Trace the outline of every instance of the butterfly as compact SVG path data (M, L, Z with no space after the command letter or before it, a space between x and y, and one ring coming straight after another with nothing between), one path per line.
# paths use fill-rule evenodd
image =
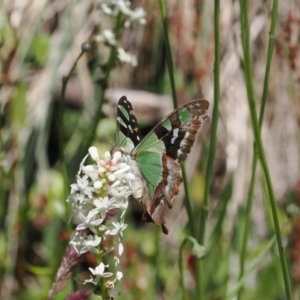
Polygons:
M164 216L168 208L172 208L174 198L179 192L179 188L182 181L182 176L180 162L185 160L193 145L197 133L202 123L207 117L207 111L209 107L209 102L205 100L195 100L175 110L160 122L143 138L140 131L137 120L133 113L133 109L131 104L124 95L118 100L117 113L116 146L113 151L119 150L128 156L132 171L135 177L131 187L133 191L132 197L137 200L142 204L144 210L142 221L161 225L163 233L168 234Z

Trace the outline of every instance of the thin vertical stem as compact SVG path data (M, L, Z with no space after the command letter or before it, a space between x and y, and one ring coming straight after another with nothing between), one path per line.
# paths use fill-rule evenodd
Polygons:
M256 145L254 145L254 150L252 164L252 171L247 200L245 221L244 226L244 230L240 260L240 269L239 280L243 277L247 245L248 238L249 234L249 228L253 198L254 191L256 170L258 158L258 154L256 150ZM269 77L272 58L274 46L274 37L277 20L278 14L278 1L273 1L272 15L271 22L271 26L269 36L269 41L268 46L266 67L265 71L263 91L262 96L260 113L259 122L260 130L262 125L267 97L268 93L269 81ZM241 298L242 287L238 294L238 299L242 299Z
M80 53L74 63L67 76L63 77L62 82L62 87L60 100L59 105L58 117L58 121L61 126L60 125L59 136L59 155L62 172L63 176L64 184L64 199L66 199L68 195L69 185L69 180L66 165L64 154L64 131L63 120L65 104L65 97L66 89L68 82L76 67L77 63L81 57L81 56L87 51L82 48L81 52ZM69 212L69 206L67 202L65 200L65 203L66 211Z
M204 245L205 241L206 225L208 214L209 199L209 195L213 174L213 165L216 151L217 139L217 130L219 115L220 84L220 0L215 0L214 13L214 30L215 52L214 77L214 104L212 116L212 121L210 143L208 159L205 178L206 180L203 203L200 214L201 214L199 233L198 239L200 245ZM198 298L200 299L204 299L204 268L203 261L198 261L196 269L197 279L196 277L197 283L196 282Z
M178 107L178 103L175 86L174 73L174 69L172 55L168 32L167 14L166 11L165 0L159 0L161 13L162 22L165 40L166 51L166 55L168 70L170 82L172 93L173 103L173 107L176 108Z
M258 152L259 159L264 173L269 194L269 199L274 223L277 242L281 266L285 288L287 299L291 300L292 298L287 265L284 253L284 250L281 237L279 222L277 214L276 205L276 201L273 187L270 174L264 149L261 137L260 127L256 111L256 106L254 92L254 87L252 77L252 63L250 45L250 31L248 17L248 1L244 0L240 0L241 10L241 25L242 34L244 37L243 43L243 47L245 66L244 70L247 93L248 103L250 112L252 127Z

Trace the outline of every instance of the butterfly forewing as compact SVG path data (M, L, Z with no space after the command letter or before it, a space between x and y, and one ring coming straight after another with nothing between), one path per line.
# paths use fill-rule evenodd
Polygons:
M201 125L201 121L207 117L207 111L209 106L209 102L205 100L197 100L189 103L184 106L177 109L168 116L153 129L132 151L138 153L137 156L144 151L150 151L163 153L177 161L184 161L190 151L195 139L196 134Z
M130 151L138 145L141 140L141 135L136 117L134 116L132 106L125 96L122 96L118 102L117 113L117 122L116 143L117 147L124 148Z

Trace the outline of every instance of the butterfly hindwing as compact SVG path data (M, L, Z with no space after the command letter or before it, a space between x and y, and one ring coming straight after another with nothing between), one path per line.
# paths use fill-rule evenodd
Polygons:
M122 96L118 102L117 113L117 124L116 139L116 143L117 147L121 147L127 149L125 150L131 151L134 147L138 145L141 140L141 135L136 117L134 116L132 106L125 96Z

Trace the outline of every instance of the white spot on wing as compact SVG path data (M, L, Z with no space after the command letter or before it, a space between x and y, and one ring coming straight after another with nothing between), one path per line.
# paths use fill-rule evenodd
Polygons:
M186 140L188 139L189 135L190 135L188 131L185 133L185 135L180 144L180 147L184 147L186 144Z
M171 144L174 144L175 141L178 136L179 129L177 128L176 127L173 131L173 136L171 140Z
M178 148L178 157L180 157L183 153L180 148L179 150Z

